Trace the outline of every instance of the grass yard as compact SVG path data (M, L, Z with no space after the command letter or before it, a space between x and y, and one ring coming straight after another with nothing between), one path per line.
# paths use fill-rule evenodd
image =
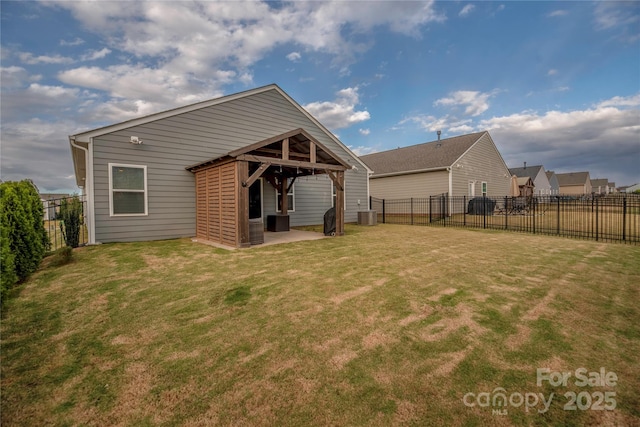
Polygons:
M348 226L344 237L233 251L223 250L185 240L93 246L74 250L75 262L58 267L44 265L2 308L2 425L188 425L281 425L640 425L640 247L493 231L390 225L372 227ZM616 384L581 386L578 368L616 373ZM572 373L566 384L537 383L537 368ZM505 407L498 398L501 391L508 399ZM541 399L551 402L546 413Z

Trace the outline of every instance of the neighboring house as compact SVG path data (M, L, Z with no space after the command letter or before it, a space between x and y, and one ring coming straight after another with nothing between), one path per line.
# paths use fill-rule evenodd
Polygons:
M623 190L627 193L633 193L636 191L640 190L640 183L637 183L630 186L628 186Z
M592 179L591 181L592 193L601 195L605 195L609 193L609 190L608 179Z
M616 190L615 182L608 182L608 194L618 193L617 192L617 188Z
M554 171L546 171L546 175L550 185L550 194L555 195L559 194L559 185L557 177Z
M531 178L527 176L523 177L517 177L517 181L519 189L519 197L532 197L535 193L535 185Z
M371 196L383 199L422 198L445 193L455 196L504 196L508 194L511 177L509 170L488 132L480 132L366 155L360 157L373 171L369 181L369 189Z
M560 194L571 195L588 195L592 194L591 181L589 176L589 172L572 172L570 173L566 173L556 174L560 189Z
M322 223L325 212L335 204L344 208L335 217L355 223L358 211L367 209L369 168L316 119L275 84L186 106L69 136L77 183L86 195L89 242L141 241L195 236L235 246L249 245L248 227L249 219L264 219L284 209L288 215L287 222L294 226Z
M547 195L551 194L551 186L543 166L541 165L531 166L527 166L525 161L524 167L518 168L510 168L510 173L517 176L519 178L523 178L527 177L531 178L534 187L533 194L536 195Z
M41 193L40 194L40 198L43 204L44 216L44 220L55 220L59 212L60 200L64 198L72 197L68 194Z

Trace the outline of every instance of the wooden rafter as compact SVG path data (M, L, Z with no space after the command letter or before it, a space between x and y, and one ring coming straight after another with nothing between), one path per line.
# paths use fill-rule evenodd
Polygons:
M258 168L246 181L242 182L242 186L245 187L250 187L268 168L271 164L269 163L262 163Z

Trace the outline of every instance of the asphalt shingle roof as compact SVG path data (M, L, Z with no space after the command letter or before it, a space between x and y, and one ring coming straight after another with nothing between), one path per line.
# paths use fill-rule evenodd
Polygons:
M414 145L361 156L360 157L374 172L373 176L393 173L449 167L476 142L487 132L480 132Z
M575 185L581 185L586 183L589 178L589 172L574 172L570 173L564 173L556 174L557 179L560 186Z
M518 177L529 177L534 181L543 165L537 165L535 166L527 166L526 168L522 167L514 168L509 168L511 175L515 175Z

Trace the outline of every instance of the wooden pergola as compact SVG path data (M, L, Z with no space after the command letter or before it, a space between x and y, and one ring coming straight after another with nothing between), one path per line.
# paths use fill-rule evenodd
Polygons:
M291 186L298 177L319 174L327 174L334 183L336 190L336 235L344 235L344 173L351 166L333 153L303 129L299 128L250 145L227 154L186 168L195 174L196 184L196 237L236 247L250 247L249 230L249 187L257 180L262 177L274 187L279 190L281 211L284 215L288 210L287 195Z

